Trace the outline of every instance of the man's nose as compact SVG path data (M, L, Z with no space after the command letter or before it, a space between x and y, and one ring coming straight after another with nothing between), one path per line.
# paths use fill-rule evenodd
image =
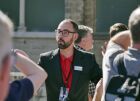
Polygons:
M64 36L60 33L59 32L58 38L62 38Z
M60 33L57 37L59 38L57 39L63 39L63 35L61 34Z

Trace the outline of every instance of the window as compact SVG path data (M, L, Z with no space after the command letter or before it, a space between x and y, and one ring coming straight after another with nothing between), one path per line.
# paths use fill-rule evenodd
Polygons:
M25 5L25 24L28 32L29 31L46 31L50 32L55 30L60 21L64 19L65 8L64 4L64 0L26 0Z
M111 25L113 25L115 23L123 23L127 25L128 25L128 20L129 16L134 9L138 6L138 0L96 0L96 5L97 3L96 8L97 6L96 11L96 31L99 32L108 32Z

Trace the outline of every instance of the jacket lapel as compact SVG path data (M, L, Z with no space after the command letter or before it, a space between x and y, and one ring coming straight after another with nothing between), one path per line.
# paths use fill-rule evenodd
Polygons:
M55 49L57 50L54 50L52 55L52 59L55 59L51 61L53 61L53 64L52 64L55 70L54 70L56 75L56 79L57 81L55 82L59 83L57 84L62 86L63 83L62 78L61 68L60 59L59 54L60 56L59 51L60 53L59 49Z
M72 76L73 74L72 79L72 84L71 88L70 93L74 93L75 91L73 90L75 90L77 85L78 85L79 78L82 71L76 69L76 66L83 67L81 66L82 60L82 56L81 56L79 51L78 50L74 48L74 53L73 66L73 72Z

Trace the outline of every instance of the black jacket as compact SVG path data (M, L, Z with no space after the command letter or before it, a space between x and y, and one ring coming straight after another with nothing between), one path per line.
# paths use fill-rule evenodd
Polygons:
M82 71L74 70L72 75L72 84L71 89L69 93L68 100L66 101L88 101L88 85L90 80L94 82L95 83L97 83L100 78L101 78L102 74L102 73L101 69L100 69L98 64L96 63L95 56L93 53L91 53L76 49L75 47L74 50L74 54L73 63L73 67L78 66L82 67ZM48 74L48 77L45 83L46 83L47 97L47 101L59 101L58 98L59 100L60 87L64 86L62 77L60 61L60 54L59 49L56 49L49 52L44 53L40 55L39 64Z

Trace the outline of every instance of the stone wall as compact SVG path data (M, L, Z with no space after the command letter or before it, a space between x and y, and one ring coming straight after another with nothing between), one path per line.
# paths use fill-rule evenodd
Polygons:
M95 10L96 6L95 8L96 3L95 5L96 1L97 0L84 0L84 11L83 24L91 27L94 29L94 33L95 31L95 25L96 21L95 23L96 12L96 8Z
M95 26L96 24L96 0L65 0L65 18L70 18L74 20L79 24L83 24L93 28L95 32L96 28Z
M49 51L56 48L57 47L55 42L54 39L48 38L14 38L14 48L18 48L23 50L29 54L30 58L34 60L36 62L37 62L40 54L41 53L48 51Z
M65 0L65 18L69 18L72 19L80 24L81 24L83 23L83 19L84 15L83 17L84 11L84 1L82 0Z

